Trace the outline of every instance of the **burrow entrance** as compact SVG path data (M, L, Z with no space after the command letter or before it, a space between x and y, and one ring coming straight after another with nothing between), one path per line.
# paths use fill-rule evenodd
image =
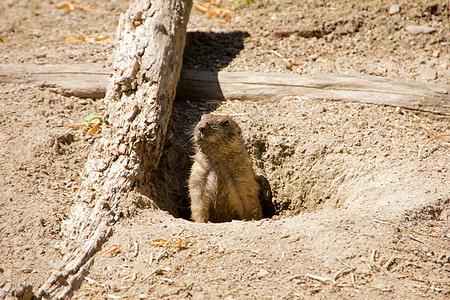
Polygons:
M306 131L299 118L291 118L282 111L278 112L279 116L273 111L278 109L274 103L268 104L211 101L199 102L187 102L179 101L174 104L173 118L159 172L164 182L171 182L165 196L173 206L170 210L175 216L190 219L189 201L187 183L192 162L192 156L195 150L192 138L193 129L203 114L214 112L220 114L230 114L238 121L243 131L243 135L253 160L253 167L257 176L264 176L269 183L272 194L272 200L277 214L296 214L303 211L311 212L326 206L335 207L338 203L329 204L331 190L326 188L327 182L337 175L337 171L326 176L314 174L319 169L324 169L324 158L329 150L326 144L315 138L315 142L304 143L307 133L301 132L300 128ZM283 121L282 116L290 118L290 122ZM314 130L309 133L314 135Z
M423 152L436 157L426 161L418 162L416 155L420 144L417 137L410 134L418 119L411 115L397 113L394 108L364 104L302 99L298 97L288 97L279 101L242 102L238 101L210 101L200 102L176 101L174 105L173 120L170 126L167 142L158 173L162 188L160 198L169 199L166 209L177 217L190 218L187 182L192 161L191 157L194 152L192 137L193 128L203 114L213 112L233 115L240 125L252 159L255 173L268 179L273 195L273 202L278 214L289 215L326 209L339 209L355 205L364 199L365 205L369 206L388 197L394 192L404 191L404 195L415 194L420 187L411 179L423 180L423 176L418 169L418 163L423 168L445 168L445 153ZM421 141L426 142L426 135Z

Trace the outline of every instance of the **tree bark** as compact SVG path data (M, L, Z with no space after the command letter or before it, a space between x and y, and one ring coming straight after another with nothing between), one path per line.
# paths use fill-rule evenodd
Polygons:
M61 270L54 271L38 292L38 296L57 298L65 298L77 287L92 262L92 257L111 234L113 224L121 217L132 213L136 205L151 206L155 204L156 187L152 183L152 173L158 165L164 143L182 63L182 57L185 41L186 28L193 0L134 0L126 13L121 16L116 37L118 43L112 76L107 86L106 97L108 106L102 129L102 136L93 148L85 168L85 177L75 199L69 220L64 223L62 229L65 240L61 248L64 254Z

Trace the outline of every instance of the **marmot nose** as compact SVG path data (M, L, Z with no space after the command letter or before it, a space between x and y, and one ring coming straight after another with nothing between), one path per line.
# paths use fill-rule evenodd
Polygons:
M199 123L198 129L201 133L205 133L206 132L208 127L209 127L207 123L201 123L200 125Z

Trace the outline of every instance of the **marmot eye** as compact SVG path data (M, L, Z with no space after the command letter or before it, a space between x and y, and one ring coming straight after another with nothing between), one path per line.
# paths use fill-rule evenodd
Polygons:
M228 120L226 122L225 120L222 124L222 126L229 126L230 124Z

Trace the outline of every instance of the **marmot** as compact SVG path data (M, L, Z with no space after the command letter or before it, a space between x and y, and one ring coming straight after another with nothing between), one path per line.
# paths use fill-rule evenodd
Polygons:
M201 120L197 125L194 132L194 139L197 149L189 180L189 190L191 202L192 219L196 222L226 222L234 219L243 220L262 219L261 207L258 199L259 185L256 181L251 159L247 151L241 135L241 130L239 126L230 116L222 115L207 114L202 116Z

